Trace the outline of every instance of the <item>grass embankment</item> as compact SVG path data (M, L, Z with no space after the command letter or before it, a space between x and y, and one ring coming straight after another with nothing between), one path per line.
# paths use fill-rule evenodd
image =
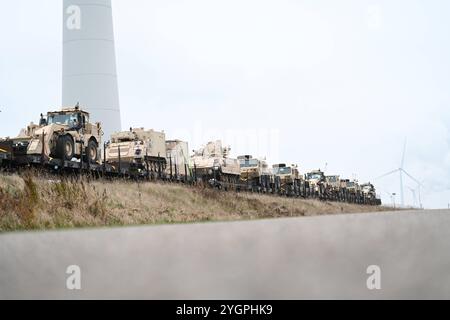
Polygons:
M148 182L91 180L70 178L60 179L54 176L39 176L30 172L20 176L0 174L0 232L23 230L133 225L150 224L185 223L212 221L245 220L267 218L309 216L328 214L383 211L389 208L307 200L284 198L276 196L216 191L208 188L196 187L186 187L182 185Z

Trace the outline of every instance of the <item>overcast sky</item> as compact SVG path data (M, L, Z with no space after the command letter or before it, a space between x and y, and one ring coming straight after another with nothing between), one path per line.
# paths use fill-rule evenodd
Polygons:
M266 157L271 162L298 163L302 172L318 168L327 169L328 173L375 183L385 203L391 201L388 193L400 193L398 175L376 180L377 176L399 167L405 137L407 141L405 170L423 182L422 201L427 208L447 207L450 200L450 109L450 2L445 0L419 1L410 0L380 1L351 0L346 1L228 0L113 0L113 4L122 122L123 127L142 126L165 131L168 137L189 140L191 150L210 140L220 138L232 146L232 155L249 154ZM14 136L31 121L37 121L41 112L59 108L61 103L62 2L55 0L0 0L0 136ZM416 184L405 177L405 201L414 205L413 192L406 187L416 188Z

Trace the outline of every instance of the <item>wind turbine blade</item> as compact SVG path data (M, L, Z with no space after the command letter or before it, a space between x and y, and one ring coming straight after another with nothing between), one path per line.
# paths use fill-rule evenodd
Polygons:
M422 183L421 183L411 175L403 169L399 169L404 173L411 179L415 182L422 187L423 187Z
M392 171L391 171L380 176L375 178L374 180L376 180L390 175L395 173L399 171L401 169L396 169Z
M400 168L403 169L404 165L405 156L407 141L406 137L405 139L403 149L402 157L401 162Z

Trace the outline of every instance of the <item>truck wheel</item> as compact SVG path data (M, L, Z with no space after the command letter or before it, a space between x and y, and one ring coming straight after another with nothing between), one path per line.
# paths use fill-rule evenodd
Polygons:
M89 163L97 163L98 159L98 145L96 141L94 140L90 140L86 149L86 156Z
M70 161L74 156L74 144L73 139L69 136L65 135L59 137L57 143L58 159Z

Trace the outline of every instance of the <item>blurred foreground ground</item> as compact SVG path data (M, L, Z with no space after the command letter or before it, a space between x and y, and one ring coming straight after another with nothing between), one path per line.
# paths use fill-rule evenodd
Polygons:
M82 230L15 233L0 234L0 298L114 299L118 298L133 299L325 299L382 299L450 298L450 210L436 210L432 211L408 211L389 213L334 215L249 221ZM81 267L81 291L66 289L66 268L72 264ZM369 275L365 272L370 264L381 267L381 290L368 290L366 282Z

